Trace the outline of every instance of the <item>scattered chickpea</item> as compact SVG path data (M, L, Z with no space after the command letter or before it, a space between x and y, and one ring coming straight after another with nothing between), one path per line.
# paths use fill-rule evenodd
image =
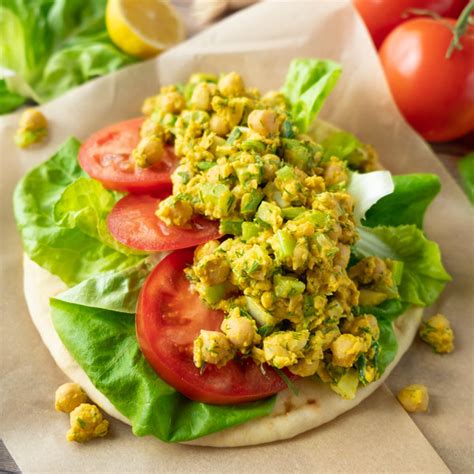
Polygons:
M407 386L400 391L397 396L398 399L406 411L411 412L426 412L428 408L429 402L429 396L428 391L426 386L419 384L413 384Z
M16 145L22 148L25 148L35 143L41 142L47 135L47 120L40 110L33 108L29 108L24 111L20 118L19 127L15 135L15 141Z
M83 403L87 402L87 395L77 383L65 383L59 387L56 391L55 396L55 409L62 412L69 413L73 411L76 407Z

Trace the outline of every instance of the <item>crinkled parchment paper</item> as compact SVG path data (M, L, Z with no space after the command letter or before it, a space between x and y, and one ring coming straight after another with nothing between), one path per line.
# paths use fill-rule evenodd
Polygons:
M210 472L359 472L378 471L401 472L436 472L467 471L472 467L472 395L473 243L473 214L466 198L424 142L403 121L390 97L376 53L362 24L347 0L315 1L264 2L234 15L155 60L133 66L114 75L91 82L42 107L50 122L51 136L46 144L27 151L17 150L11 141L19 115L0 118L1 216L0 223L1 287L1 406L0 435L23 472L101 472L105 471ZM159 85L184 79L196 70L217 72L235 70L243 74L247 84L266 90L281 86L289 63L295 57L328 57L343 64L344 73L322 112L322 116L377 147L385 166L395 173L421 171L438 173L444 188L427 216L427 234L441 244L446 266L454 277L436 307L428 311L443 310L452 321L456 335L456 351L451 355L439 356L417 341L388 381L388 386L395 391L408 383L428 384L432 400L430 413L411 417L404 412L385 386L355 409L327 425L289 441L262 446L234 449L217 449L165 444L153 438L134 438L128 427L113 421L110 437L83 445L66 443L68 417L53 410L54 389L66 380L56 367L30 321L22 295L21 243L14 225L11 207L11 195L15 184L25 171L48 157L71 134L83 139L97 129L110 123L138 115L142 100L157 91Z

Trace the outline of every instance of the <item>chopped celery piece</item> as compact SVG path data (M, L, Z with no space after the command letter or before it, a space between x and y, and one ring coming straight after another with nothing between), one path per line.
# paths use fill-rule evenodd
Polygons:
M301 213L296 219L299 220L303 220L308 221L318 228L322 228L328 225L330 220L330 216L322 211L314 210L307 210Z
M251 315L255 320L258 326L275 325L276 321L269 312L267 312L253 297L246 296L245 298L248 310Z
M275 229L279 227L277 222L279 217L281 217L281 209L277 205L273 204L263 201L258 208L256 215L258 219Z
M275 252L280 259L284 259L292 257L296 245L296 241L292 235L288 232L284 230L280 230L275 233L274 238L276 242L276 248L274 248Z
M213 162L202 161L197 164L197 166L198 168L203 171L206 171L215 166L216 166L217 163Z
M241 147L243 151L252 151L258 154L260 154L264 153L266 147L264 143L262 141L258 140L246 140L242 142Z
M241 128L235 127L230 134L227 139L227 144L228 144L232 145L242 134Z
M226 283L221 283L211 286L206 286L204 294L204 298L208 303L212 305L218 303L222 299L223 299L226 293Z
M208 202L219 211L219 216L224 216L228 215L232 208L235 199L228 186L224 184L220 183L215 184L211 183L206 183L201 186L200 191L201 198L203 202Z
M222 219L220 222L219 230L221 234L225 235L228 234L237 235L241 235L242 233L242 229L243 219Z
M275 293L277 297L288 298L294 296L299 295L303 293L305 289L305 284L294 277L288 276L283 276L276 274L273 279Z
M243 222L242 225L242 240L247 241L254 237L258 236L259 232L261 232L262 228L257 223L249 222Z
M283 138L282 142L284 149L284 156L285 160L295 166L304 170L307 169L312 159L312 154L309 148L302 143L298 139Z
M263 192L259 189L258 189L250 193L243 194L241 201L240 208L241 213L247 216L252 215L256 212L258 207L264 196Z
M331 388L344 399L351 400L355 397L359 381L358 374L354 369L350 369L343 375L341 377L337 383L331 384Z
M304 207L290 207L286 208L283 208L281 212L283 217L286 219L294 219L301 215L304 212L308 210Z
M293 168L287 165L286 165L276 172L276 176L282 180L283 181L288 180L288 181L297 179L296 178Z

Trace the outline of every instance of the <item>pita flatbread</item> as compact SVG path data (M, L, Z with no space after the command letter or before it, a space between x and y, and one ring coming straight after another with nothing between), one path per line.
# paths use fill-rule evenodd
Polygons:
M195 445L221 447L232 447L261 444L290 438L328 422L345 412L355 407L377 389L384 381L412 343L422 317L422 308L412 308L395 321L395 330L399 346L397 355L393 362L389 365L380 379L364 387L358 389L356 397L352 400L344 400L324 384L308 380L300 380L295 383L299 390L299 396L286 389L278 394L273 412L268 416L250 421L244 424L188 442ZM24 260L24 286L25 296L31 317L41 337L59 368L73 381L83 387L90 399L104 410L108 415L130 425L130 421L120 413L106 397L96 389L86 374L65 348L54 328L50 312L49 299L68 288L61 280L36 264L25 255Z

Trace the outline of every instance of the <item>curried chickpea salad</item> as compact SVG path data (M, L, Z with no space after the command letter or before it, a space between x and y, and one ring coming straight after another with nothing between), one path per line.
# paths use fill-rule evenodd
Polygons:
M226 316L219 332L202 330L194 345L194 364L204 370L207 363L222 366L235 357L251 357L259 364L266 364L302 377L317 376L346 398L353 398L359 382L366 385L379 377L375 362L379 353L379 330L377 319L371 314L357 312L359 305L374 306L398 296L397 285L401 269L400 262L372 256L363 258L349 268L352 246L358 239L354 214L354 199L348 191L351 173L349 165L364 172L380 168L372 147L361 145L346 159L324 154L324 148L308 135L301 133L293 122L289 101L282 92L270 92L264 95L254 88L247 88L240 74L232 72L219 77L209 74L193 74L187 84L162 87L159 95L146 99L142 111L148 116L141 129L141 140L134 152L137 165L144 167L158 163L166 144L173 144L181 162L172 175L173 194L159 203L156 215L169 226L187 226L196 213L220 222L220 231L224 238L210 241L196 248L193 265L185 271L193 289L210 308L223 310Z

